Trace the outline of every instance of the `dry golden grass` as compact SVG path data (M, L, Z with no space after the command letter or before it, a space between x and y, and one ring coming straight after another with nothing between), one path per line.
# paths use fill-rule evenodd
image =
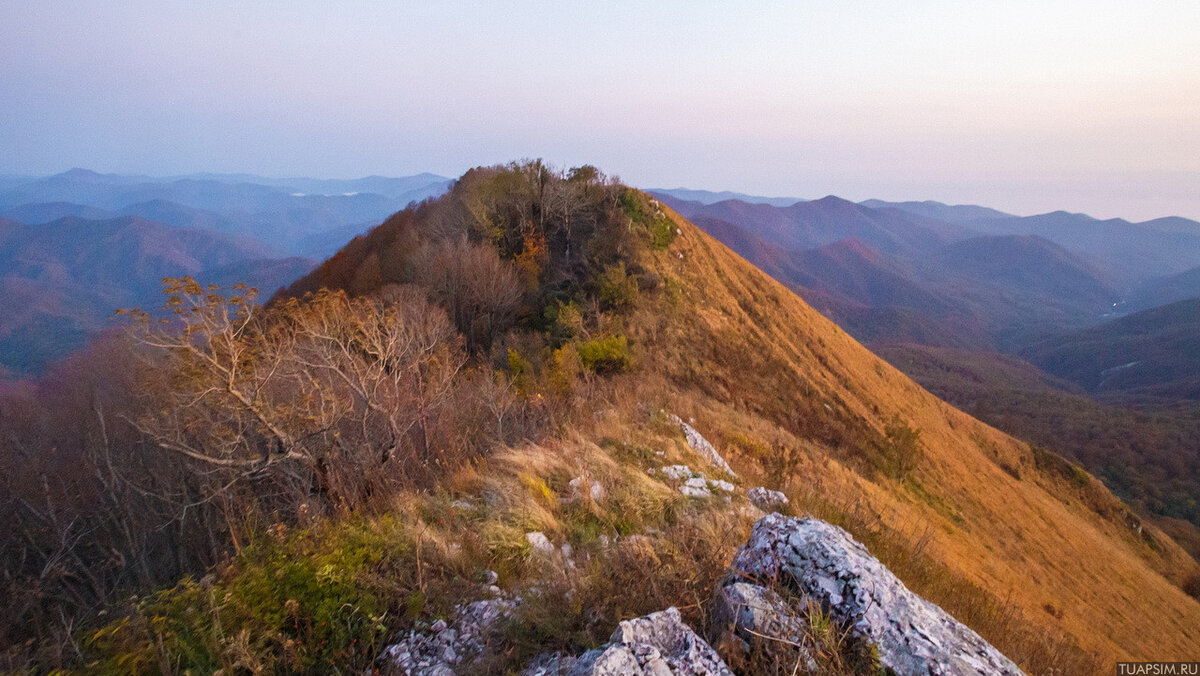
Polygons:
M872 354L790 292L678 217L683 234L667 251L656 254L655 270L663 279L663 297L637 317L634 345L648 346L643 362L663 379L655 385L647 379L642 397L665 396L682 414L695 416L700 431L724 442L736 468L771 485L789 486L802 505L853 505L863 516L846 525L861 530L875 522L887 538L855 533L869 542L895 541L897 550L919 548L922 557L989 600L988 607L1013 609L1035 634L1075 644L1103 664L1119 659L1190 659L1200 652L1200 605L1179 588L1198 567L1168 536L1138 519L1092 478L1046 467L1028 446L985 425L941 402ZM919 431L925 458L908 481L895 481L872 469L884 427L896 417ZM936 579L912 581L914 588L953 609L953 592L936 593ZM1012 639L1000 634L1012 621L976 628L1004 649ZM1020 480L1001 468L1019 468Z
M331 553L363 561L345 593L388 609L389 626L375 629L379 641L419 619L449 616L455 604L480 599L484 569L496 570L503 590L522 598L517 618L479 668L495 674L519 668L531 655L549 650L581 651L605 641L616 622L674 605L715 643L721 628L710 626L709 611L715 585L756 518L743 493L755 484L783 490L792 498L790 512L812 514L848 529L912 588L975 629L1031 673L1101 674L1117 659L1194 659L1200 652L1200 604L1180 589L1200 575L1200 567L1160 530L1141 522L1093 478L975 420L938 400L872 354L786 289L672 213L681 235L664 249L639 253L647 288L629 318L611 319L613 332L625 331L637 367L629 373L590 378L565 389L556 431L533 443L492 451L430 491L403 491L386 512L341 529L333 522L312 530L297 551L319 562ZM690 449L666 411L695 420L695 427L716 444L738 473L740 492L729 498L690 499L650 470L677 463L720 476ZM855 661L837 650L842 630L814 616L812 641L831 673L853 673ZM886 429L897 424L919 431L920 459L910 472L895 472ZM570 544L570 557L537 555L525 536L540 530L558 548ZM787 671L796 665L761 655L740 663L745 673ZM283 604L269 584L259 605ZM255 651L234 641L229 644L251 658ZM603 498L591 499L591 484L603 487ZM225 584L236 589L236 569Z

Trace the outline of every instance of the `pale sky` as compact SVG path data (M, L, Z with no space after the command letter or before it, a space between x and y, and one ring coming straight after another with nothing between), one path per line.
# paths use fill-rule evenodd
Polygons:
M914 199L978 203L1023 214L1059 209L1139 219L1168 215L1200 216L1200 2L850 0L770 2L446 2L263 0L0 0L0 173L48 174L79 166L104 172L166 174L212 171L342 178L432 172L453 176L472 166L536 156L563 167L589 163L640 187L685 187L779 196Z

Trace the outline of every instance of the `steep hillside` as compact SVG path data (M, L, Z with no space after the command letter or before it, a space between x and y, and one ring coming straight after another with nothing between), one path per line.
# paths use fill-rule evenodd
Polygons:
M1200 399L1200 298L1178 302L1126 316L1097 327L1054 337L1030 347L1025 354L1028 359L1054 375L1076 383L1095 393L1137 395L1174 399Z
M1051 448L1092 471L1128 503L1154 518L1185 519L1191 527L1174 529L1185 536L1180 542L1195 542L1200 530L1200 509L1194 497L1200 490L1200 405L1193 403L1150 409L1119 406L1090 399L1080 386L1058 379L1017 358L1005 355L911 345L872 345L872 350L942 399L984 421L1030 443ZM1200 547L1192 547L1192 555L1200 557Z
M655 290L638 308L626 328L641 374L624 385L642 408L686 411L704 433L721 441L738 473L782 487L811 510L848 510L863 520L852 526L876 531L883 539L916 544L952 579L975 585L996 604L1011 602L1029 625L1104 658L1193 654L1200 645L1200 606L1177 586L1196 571L1196 564L1164 534L1144 524L1095 480L1066 463L999 432L946 405L875 356L780 285L681 218L670 213L671 224L681 233L667 248L639 255L641 286ZM408 278L404 265L386 260L421 222L438 222L434 212L401 215L355 243L290 290L293 295L334 283L359 293ZM897 427L919 430L920 458L895 458ZM620 440L631 423L617 407L605 433ZM473 180L455 187L450 198L468 201Z
M1197 650L1200 606L1152 571L1164 565L1194 567L1165 535L1130 529L1136 519L1090 477L1072 490L1070 471L1064 477L1029 447L947 406L887 365L787 291L713 241L689 230L678 245L683 257L665 259L666 275L677 276L684 290L683 312L694 319L665 326L665 353L655 358L670 379L705 393L713 410L729 411L718 431L725 438L753 429L755 418L790 433L803 459L787 469L796 489L805 485L831 499L863 504L890 523L929 524L929 550L950 569L990 590L1010 592L1034 624L1075 636L1085 648L1107 654L1150 655L1159 650L1184 654ZM857 435L880 434L895 415L920 431L926 459L914 477L900 483L862 476L859 453L871 454ZM1144 622L1127 613L1133 603L1158 619L1167 607L1175 628ZM1173 563L1158 559L1167 550ZM1129 575L1142 581L1129 587Z

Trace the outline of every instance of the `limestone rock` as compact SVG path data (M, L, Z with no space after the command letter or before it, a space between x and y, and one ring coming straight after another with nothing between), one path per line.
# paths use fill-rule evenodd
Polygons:
M762 586L734 581L719 588L715 601L713 619L717 627L723 627L733 632L743 650L747 651L753 647L771 652L785 664L802 664L808 672L816 672L818 668L804 639L808 630L803 613L804 609L794 602L790 603L773 590Z
M534 658L521 672L521 676L568 676L578 660L575 656L563 653L545 653Z
M735 486L730 482L723 480L718 480L708 479L708 485L711 490L718 490L724 492L730 493L735 490Z
M571 676L666 676L670 675L687 676L733 676L730 670L713 649L681 620L678 610L672 607L637 619L621 622L605 647L588 652L578 658L570 672Z
M760 509L767 512L777 509L781 506L789 504L789 500L787 496L781 492L768 489L764 487L756 487L751 489L747 492L747 496L751 503Z
M511 617L516 606L515 601L504 599L490 599L457 606L451 624L439 619L423 630L411 631L399 641L385 648L377 661L383 674L411 676L452 676L457 668L469 666L495 638L504 621Z
M712 444L689 424L677 416L669 415L670 419L680 427L684 434L690 448L699 454L720 470L725 472L731 476L736 477L737 475L724 459L720 455Z
M571 492L566 501L572 503L579 501L585 493L589 496L592 502L601 502L604 498L606 494L604 486L598 482L588 480L583 477L576 477L568 483Z
M550 556L556 553L557 550L544 533L540 532L530 532L526 534L526 538L531 546L534 553L546 556Z
M697 474L692 471L690 467L686 465L672 465L663 467L659 471L668 479L674 481L679 481L688 479Z
M822 605L834 620L847 627L851 637L876 647L882 665L901 675L1021 674L1020 669L981 637L934 604L915 594L846 532L821 520L769 514L757 522L748 542L737 554L732 565L734 577L756 580L762 587L792 590Z

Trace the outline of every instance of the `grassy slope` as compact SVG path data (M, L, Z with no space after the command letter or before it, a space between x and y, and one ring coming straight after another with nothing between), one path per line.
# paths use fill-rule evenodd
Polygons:
M1090 476L949 407L879 359L781 285L672 212L680 234L666 249L640 254L658 281L623 322L638 364L630 373L592 379L574 395L579 411L550 439L496 452L461 470L433 491L401 495L391 514L319 522L264 548L271 556L244 554L215 574L221 594L194 582L166 595L162 612L149 607L131 621L175 630L176 653L197 642L195 665L250 664L272 651L293 668L350 663L360 669L392 634L418 618L442 617L454 603L478 599L477 579L484 567L500 572L500 585L526 599L497 670L518 667L530 654L561 648L576 650L604 641L616 620L675 605L702 631L714 582L748 532L753 518L742 499L689 500L648 469L680 462L711 471L687 450L679 430L660 413L665 409L693 419L739 472L742 489L761 484L788 492L795 512L808 512L847 528L914 590L946 608L1032 672L1096 673L1118 658L1186 659L1200 649L1200 605L1176 586L1198 568L1167 536L1149 526L1137 533L1137 518ZM89 640L118 667L136 661L152 672L157 656L153 641L129 644L117 622ZM919 430L924 459L899 479L889 462L887 428L899 424ZM524 534L534 529L573 546L579 566L566 576L532 557ZM569 482L579 476L607 487L604 500L572 502ZM330 627L346 620L348 606L361 625L332 636ZM222 619L201 632L190 608ZM322 654L328 644L344 655L331 663Z
M812 436L807 416L820 415L814 404L847 421L847 430L866 424L880 432L895 415L919 430L927 458L914 477L902 483L887 478L869 482L847 467L855 464L852 435L828 425L829 445L798 441L804 456L788 469L790 486L821 492L823 500L852 504L858 501L888 524L902 524L927 537L927 552L955 572L1021 607L1030 622L1048 632L1063 631L1105 658L1183 658L1200 648L1200 605L1172 584L1197 566L1169 538L1149 527L1140 536L1132 526L1137 519L1090 476L1082 483L1041 471L1030 447L946 405L874 355L779 284L679 218L684 236L659 258L658 266L676 295L676 318L654 327L660 347L647 358L672 382L695 386L706 395L694 404L703 431L721 438L773 422L801 439ZM1021 480L1001 467L1017 468ZM746 460L734 457L735 468Z
M935 394L963 410L1022 439L1053 449L1091 469L1128 502L1144 512L1200 522L1195 497L1200 490L1200 406L1182 401L1174 407L1139 409L1109 404L1085 396L1081 387L1053 378L1013 356L911 345L872 345L872 349ZM1200 549L1191 549L1193 555L1200 554Z

